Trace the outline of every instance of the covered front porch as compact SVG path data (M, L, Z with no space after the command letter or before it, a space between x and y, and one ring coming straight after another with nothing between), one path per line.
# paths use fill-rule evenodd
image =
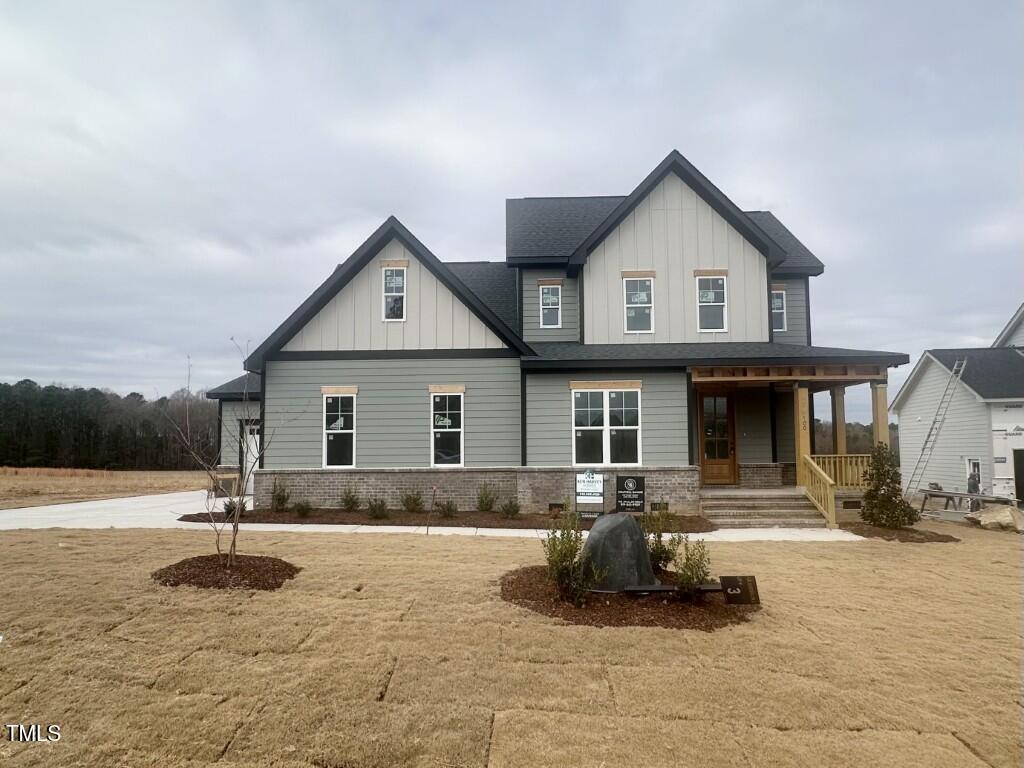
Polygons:
M795 365L743 365L696 367L691 370L698 441L693 450L700 462L702 483L706 487L764 488L794 486L802 490L830 527L836 526L836 495L845 493L856 496L864 489L863 472L868 463L868 455L847 453L845 402L846 388L866 384L871 390L873 443L889 443L887 404L887 364L881 363L831 364L826 362ZM832 415L832 445L814 445L813 393L829 391Z

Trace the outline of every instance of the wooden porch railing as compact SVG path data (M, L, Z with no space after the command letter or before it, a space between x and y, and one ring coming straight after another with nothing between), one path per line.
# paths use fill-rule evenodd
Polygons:
M825 518L827 527L831 529L837 527L835 505L835 490L836 484L832 479L815 461L811 456L805 455L803 459L803 477L805 492L808 498Z
M867 488L863 476L870 463L870 454L823 454L810 456L813 460L834 482L837 488L843 490L862 490Z

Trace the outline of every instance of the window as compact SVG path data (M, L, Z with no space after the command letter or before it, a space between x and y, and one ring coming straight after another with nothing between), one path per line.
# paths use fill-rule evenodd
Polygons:
M575 465L639 465L641 456L640 429L640 392L636 390L573 390L573 461Z
M697 277L698 311L698 330L702 332L722 332L727 330L727 292L725 276Z
M561 328L561 285L540 285L540 328Z
M389 267L383 269L383 318L385 322L392 321L402 321L406 319L405 310L406 268L402 267L393 268Z
M324 395L324 442L323 447L324 467L353 467L355 463L355 395Z
M463 466L463 420L462 416L463 394L440 394L436 393L431 395L431 466Z
M771 309L772 331L787 331L786 308L786 295L784 290L773 290L771 293Z
M625 333L649 333L653 331L653 278L623 279L625 302Z

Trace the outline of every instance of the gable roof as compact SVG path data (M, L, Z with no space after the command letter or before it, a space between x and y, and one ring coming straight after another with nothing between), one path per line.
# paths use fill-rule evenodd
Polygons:
M992 347L996 347L1003 346L1024 320L1024 303L1022 303L1010 320L993 342Z
M504 262L446 262L445 264L464 284L510 328L517 329L519 324L517 302L517 276L515 271L508 268Z
M575 249L568 262L568 272L572 277L577 274L591 251L670 173L675 173L699 196L731 225L766 258L770 267L774 268L782 262L786 252L709 180L676 150L672 150L666 157L635 189L614 208L600 225Z
M793 273L801 275L820 275L824 270L824 264L772 213L768 211L747 211L746 215L785 250L785 258L781 263L773 268L773 275L780 276Z
M346 285L393 239L397 239L489 328L510 347L522 354L531 354L532 350L496 313L483 302L442 262L431 252L394 216L389 216L373 234L314 291L245 361L245 370L255 372L262 371L264 361L267 356L276 352L339 292Z
M940 349L926 350L891 403L890 410L896 410L911 392L927 362L934 362L950 373L958 358L967 360L960 382L982 400L1024 398L1024 353L1014 348L963 348L959 349Z
M248 372L240 376L216 387L206 390L207 399L222 400L238 400L259 401L261 397L261 379L260 375Z

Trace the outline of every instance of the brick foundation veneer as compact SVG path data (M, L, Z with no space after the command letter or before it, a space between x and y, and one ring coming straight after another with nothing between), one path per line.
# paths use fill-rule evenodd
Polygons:
M497 492L499 503L512 496L517 498L523 513L547 513L550 503L573 502L575 469L551 468L484 468L418 469L341 470L310 469L306 470L257 470L254 480L254 506L259 509L269 507L272 487L275 479L289 491L292 502L307 501L315 507L339 507L342 494L349 486L363 499L383 497L390 508L399 508L402 494L420 491L425 505L429 506L433 488L437 487L437 500L453 499L461 510L475 509L479 487L487 483ZM615 474L645 476L647 509L651 502L668 501L670 512L697 513L700 487L699 467L679 467L639 468L619 471L605 470L605 505L579 505L580 512L612 511L615 506Z
M785 484L784 477L783 465L778 463L760 463L756 464L738 464L739 486L743 488L774 488L781 487Z

